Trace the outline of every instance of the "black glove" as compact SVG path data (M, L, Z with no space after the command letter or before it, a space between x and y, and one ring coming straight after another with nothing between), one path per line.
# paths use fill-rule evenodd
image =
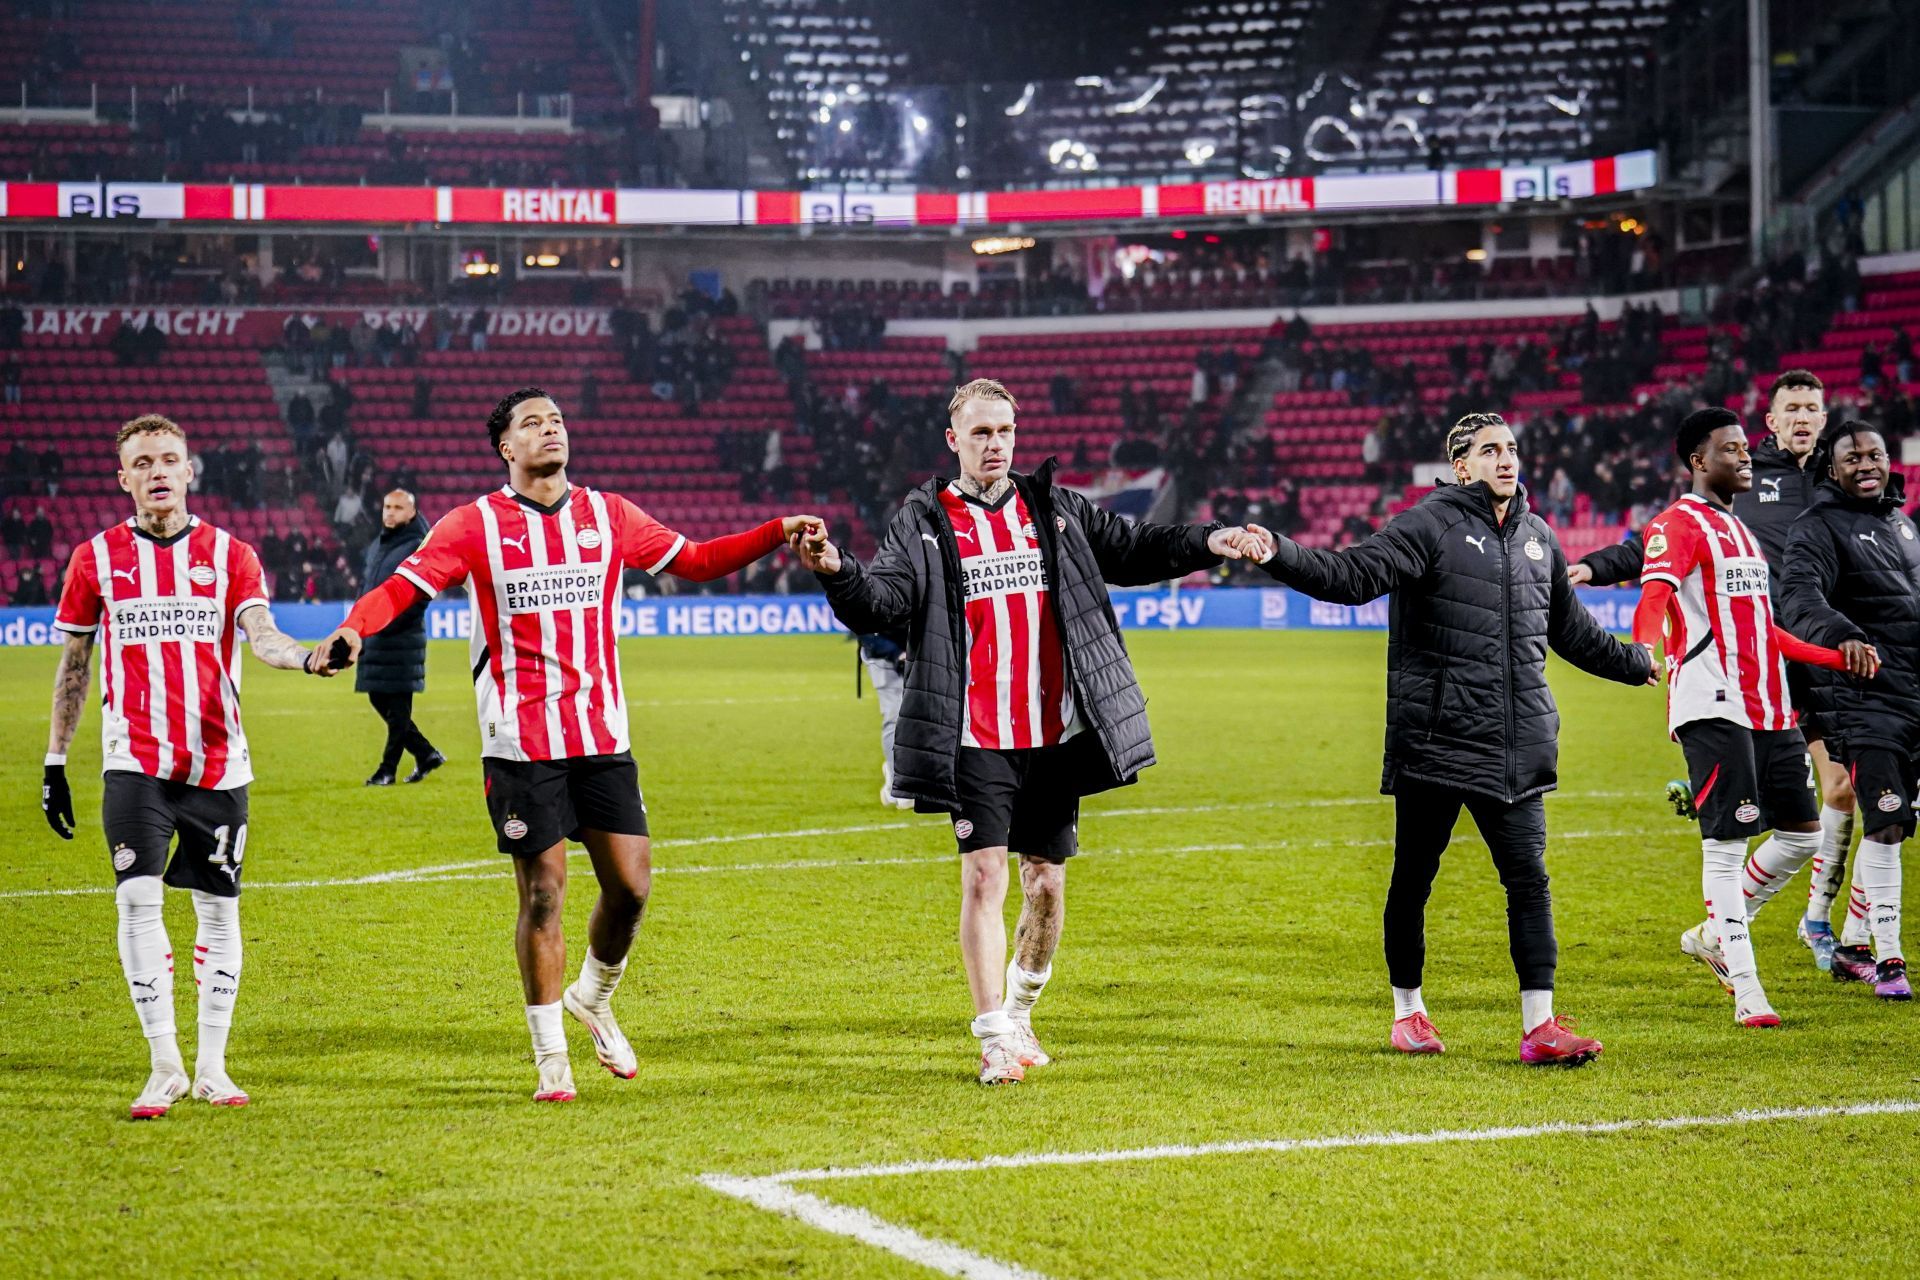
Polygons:
M64 764L49 764L44 767L42 798L42 807L50 827L60 838L72 840L76 824L71 795Z

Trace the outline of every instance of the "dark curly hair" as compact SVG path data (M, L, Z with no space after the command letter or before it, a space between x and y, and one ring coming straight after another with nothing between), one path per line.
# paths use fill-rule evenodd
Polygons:
M1473 412L1465 415L1448 429L1445 438L1446 453L1449 460L1457 459L1467 454L1474 438L1481 430L1508 425L1500 414L1488 412Z
M492 447L497 456L502 437L511 424L513 412L517 406L526 401L538 398L553 399L547 391L539 387L527 386L513 391L499 401L488 416L487 425Z

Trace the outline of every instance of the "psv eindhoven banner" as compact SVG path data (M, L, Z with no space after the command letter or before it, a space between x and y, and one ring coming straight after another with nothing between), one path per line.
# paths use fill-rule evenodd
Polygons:
M1655 152L1643 151L1554 165L1045 190L874 193L793 191L234 185L129 183L0 183L0 219L118 219L196 223L345 223L361 225L454 224L559 227L720 227L827 225L884 228L1164 220L1273 214L1470 206L1588 198L1649 189L1658 182Z
M27 306L24 334L29 345L104 346L125 323L138 330L150 320L174 342L262 348L282 341L288 320L298 317L310 326L323 320L330 326L351 326L364 317L373 326L411 324L430 348L434 335L433 308L425 306L357 308L259 308L212 306ZM486 328L491 342L537 341L543 347L575 340L602 344L612 336L609 307L488 307ZM467 334L474 307L451 307L455 333Z

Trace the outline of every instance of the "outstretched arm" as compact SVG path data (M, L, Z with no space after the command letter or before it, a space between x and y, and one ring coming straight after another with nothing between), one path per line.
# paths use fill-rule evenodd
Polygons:
M1351 547L1338 552L1306 548L1283 535L1272 534L1258 526L1248 526L1256 534L1271 540L1274 552L1261 564L1281 584L1327 602L1361 605L1420 577L1427 568L1427 549L1406 515L1393 519L1377 533Z
M915 600L915 578L911 552L922 528L915 512L908 506L897 513L870 564L864 565L850 555L844 555L827 537L823 527L811 535L796 536L792 543L803 565L816 573L838 620L859 635L902 628L909 624Z
M377 633L393 623L404 612L430 597L409 577L397 572L356 601L343 624L316 646L315 674L331 675L352 665L358 659L364 637Z
M1069 490L1056 490L1056 504L1063 517L1080 522L1104 579L1115 586L1144 586L1214 566L1222 557L1240 558L1240 541L1228 545L1228 531L1218 523L1202 525L1167 525L1128 521Z
M1644 546L1642 535L1636 532L1623 542L1594 550L1569 568L1575 585L1611 586L1627 582L1640 576L1644 559Z
M1578 668L1591 674L1627 684L1640 685L1658 683L1651 649L1621 641L1604 630L1577 597L1558 539L1552 539L1552 580L1549 617L1549 644L1553 651Z
M702 542L686 541L664 568L666 572L691 581L707 582L735 573L767 555L797 534L808 534L825 528L816 516L797 515L772 519L753 529Z
M287 670L302 670L325 677L335 673L323 662L316 664L312 661L314 651L308 649L278 628L267 604L254 604L244 609L238 616L238 623L246 633L251 648L257 658L270 667Z

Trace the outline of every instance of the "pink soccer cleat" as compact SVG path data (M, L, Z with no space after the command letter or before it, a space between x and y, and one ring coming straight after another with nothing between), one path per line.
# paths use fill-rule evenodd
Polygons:
M1579 1066L1595 1060L1605 1048L1599 1040L1575 1034L1575 1020L1565 1015L1559 1015L1540 1024L1525 1034L1520 1045L1521 1062L1531 1065Z
M1908 978L1904 958L1894 957L1878 962L1874 987L1876 996L1887 1000L1904 1001L1912 999L1912 991Z
M1856 982L1872 985L1877 984L1877 969L1870 948L1859 945L1840 945L1835 948L1832 955L1831 976L1837 982Z
M1444 1045L1425 1012L1417 1012L1402 1018L1396 1019L1392 1026L1390 1041L1392 1048L1405 1054L1439 1054L1444 1052Z

